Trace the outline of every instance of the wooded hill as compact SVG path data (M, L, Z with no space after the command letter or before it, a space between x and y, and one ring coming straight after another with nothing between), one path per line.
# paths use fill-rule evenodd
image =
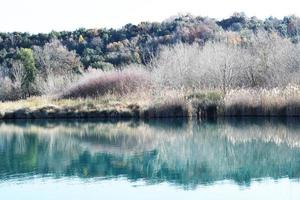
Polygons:
M190 15L183 15L172 17L160 23L154 22L143 22L137 25L127 24L120 29L86 29L82 28L74 31L68 31L33 34L16 32L10 33L0 33L0 68L11 69L15 61L19 59L18 52L20 48L26 48L35 49L38 47L42 47L53 40L58 40L66 47L68 51L74 51L80 62L78 63L85 68L91 67L101 69L109 69L113 67L118 67L132 63L136 63L147 64L153 56L157 55L160 45L172 45L180 42L187 43L192 43L196 42L202 44L210 40L222 40L224 32L231 32L234 39L238 41L242 38L252 33L261 30L277 33L282 37L290 38L293 43L299 42L300 18L295 16L290 16L279 19L271 17L264 20L261 20L255 17L248 17L241 13L237 13L228 18L218 21L212 18L204 17L197 17ZM47 49L60 48L56 45L49 45Z

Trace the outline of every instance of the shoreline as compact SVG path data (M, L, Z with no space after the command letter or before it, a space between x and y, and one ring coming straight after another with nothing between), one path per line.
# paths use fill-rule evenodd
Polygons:
M189 105L176 105L165 109L160 107L151 107L143 109L138 106L130 106L119 109L115 107L99 109L76 110L75 108L60 108L53 106L47 106L32 110L24 108L4 112L0 110L0 120L29 119L88 119L92 118L107 119L141 119L180 118L203 119L231 118L252 117L260 117L264 118L275 117L282 117L286 118L291 117L300 117L300 106L294 107L292 109L288 107L275 109L271 112L260 107L248 107L246 108L242 106L237 108L235 105L235 110L232 110L224 106L211 105L204 108L201 104L202 109L189 107Z
M145 119L168 118L183 118L206 119L213 119L227 117L300 117L300 89L296 88L280 90L276 89L270 90L233 90L225 95L217 91L172 91L174 90L162 91L157 94L150 94L139 91L125 95L121 95L109 94L97 97L83 98L59 98L47 96L32 97L24 100L0 102L0 120L13 119L66 119L73 118L86 119L91 118L114 119Z

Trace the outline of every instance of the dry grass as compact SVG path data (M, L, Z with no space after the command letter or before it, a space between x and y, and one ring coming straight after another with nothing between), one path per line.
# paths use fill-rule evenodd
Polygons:
M24 100L4 102L0 103L0 112L4 113L7 112L13 112L19 110L23 110L34 111L45 108L50 108L58 110L86 111L97 110L101 110L111 108L115 108L117 109L122 107L126 107L126 103L127 102L123 103L112 97L107 96L102 98L98 98L90 99L92 98L83 99L77 98L79 99L61 99L59 100L46 97L35 97Z
M143 114L145 118L163 118L174 117L172 118L181 117L191 117L192 115L192 110L191 105L184 99L180 98L176 98L172 98L156 104L151 105Z
M85 113L89 116L89 113L97 112L99 113L103 112L107 113L114 112L116 116L120 116L125 113L131 113L130 116L150 118L157 117L186 117L191 115L191 110L189 102L184 97L181 92L177 91L153 92L155 91L140 91L139 93L129 94L121 96L108 94L94 98L83 98L53 99L45 96L43 97L37 97L11 102L4 102L0 103L0 117L8 113L10 117L15 118L17 113L22 114L21 117L26 118L36 112L51 113L55 116L62 112L66 114L75 114Z
M283 89L275 88L269 90L265 89L246 89L232 90L226 95L224 100L226 109L225 112L226 115L260 116L300 116L300 87L296 86L290 85Z
M93 116L93 112L97 112L114 113L114 115L106 114L105 117L110 117L115 116L122 117L124 113L128 117L154 118L163 117L185 117L196 116L200 118L224 116L300 116L300 86L289 86L283 89L276 88L268 90L264 89L257 90L251 89L247 89L231 90L224 96L218 91L176 90L169 89L167 90L157 90L153 89L145 90L139 90L133 93L128 93L123 95L107 94L101 96L84 98L77 98L55 99L47 97L38 97L12 102L4 102L0 103L0 117L7 113L17 113L21 111L26 113L43 112L51 112L55 118L56 114L62 112L66 114L75 114L85 113L86 117Z

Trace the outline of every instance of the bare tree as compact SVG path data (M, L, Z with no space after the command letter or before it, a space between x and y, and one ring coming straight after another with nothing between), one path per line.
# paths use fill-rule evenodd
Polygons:
M41 94L51 95L52 94L60 91L67 86L72 82L78 78L78 74L81 70L81 63L75 52L69 51L66 47L61 44L59 40L54 40L49 43L45 44L44 47L34 47L34 54L38 68L38 76L36 80L36 88L39 92Z
M227 89L227 88L233 86L241 63L239 59L241 52L239 47L223 42L219 43L208 43L203 47L196 44L191 45L179 44L174 47L166 47L161 51L161 55L151 63L154 65L154 76L157 81L166 86L178 88L179 87L183 87L218 88L222 89L225 94Z
M267 87L269 88L281 86L286 86L291 83L300 83L300 69L300 45L295 45L289 40L281 37L276 34L272 34L265 32L258 32L257 34L253 34L243 41L237 34L232 38L218 42L208 42L203 46L196 44L189 45L180 43L172 47L168 46L162 48L159 57L152 60L150 68L153 68L153 78L156 83L163 87L183 88L216 88L222 90L225 94L230 88L249 87L258 87L262 88Z
M17 91L21 92L22 84L23 79L25 75L25 71L23 63L21 61L17 60L18 61L13 62L13 66L11 70L11 73L13 77L14 89Z
M286 85L291 82L290 78L295 73L299 73L299 68L300 60L298 55L299 51L296 46L290 40L280 37L276 34L269 34L265 32L258 32L257 34L252 36L248 46L246 48L247 52L242 56L243 60L245 61L243 65L244 67L245 79L245 85L253 87L273 87L282 86Z
M39 71L43 76L45 78L46 78L48 74L53 73L51 74L61 75L72 72L80 70L81 64L79 59L76 55L76 53L72 51L72 52L67 49L66 47L61 44L59 40L54 40L49 43L45 44L44 47L34 47L34 54Z
M240 58L243 52L241 48L237 45L226 42L219 42L217 43L209 43L205 46L201 52L202 56L201 56L204 61L202 67L205 67L208 71L207 76L202 78L205 78L209 80L207 81L213 83L213 86L220 88L226 94L227 89L236 85L238 80L237 78L239 74L240 70L241 62Z

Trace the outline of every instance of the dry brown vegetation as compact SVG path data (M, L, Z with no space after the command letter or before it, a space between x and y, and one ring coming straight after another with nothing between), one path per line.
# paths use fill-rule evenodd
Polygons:
M238 42L222 40L222 42L208 42L205 46L181 44L170 47L162 47L160 56L154 58L148 66L134 65L124 67L118 70L105 71L101 70L87 70L80 75L76 73L64 77L57 75L57 65L52 63L53 69L49 68L44 86L40 90L45 92L50 87L52 92L47 93L41 98L33 98L37 102L46 100L46 104L42 103L38 108L23 102L31 102L31 99L12 103L8 102L0 104L0 109L4 118L16 118L16 113L24 117L58 116L63 117L139 117L143 118L166 117L187 117L194 116L201 118L223 116L300 116L300 61L299 57L300 47L288 40L275 35L260 32L255 35L251 35ZM17 78L21 72L16 69L15 73ZM2 85L0 90L7 90ZM53 114L37 114L49 112ZM66 68L72 71L70 66ZM69 102L69 104L61 103L62 102ZM19 84L15 80L14 84ZM1 91L1 95L6 93Z
M84 75L77 83L66 89L59 96L59 98L81 98L102 96L108 94L120 95L124 95L130 93L135 92L139 89L150 87L150 77L147 71L140 68L129 68L122 71L112 71L106 72L99 70L92 70Z
M47 97L41 98L42 97L28 99L15 102L6 102L0 103L0 118L87 118L91 117L108 118L155 118L178 117L213 118L225 116L300 116L300 103L299 105L300 88L295 86L290 86L283 89L275 88L271 90L262 89L260 90L248 89L230 90L225 96L219 91L208 91L170 90L157 92L153 91L142 91L120 95L108 94L98 97L62 99L51 99Z

